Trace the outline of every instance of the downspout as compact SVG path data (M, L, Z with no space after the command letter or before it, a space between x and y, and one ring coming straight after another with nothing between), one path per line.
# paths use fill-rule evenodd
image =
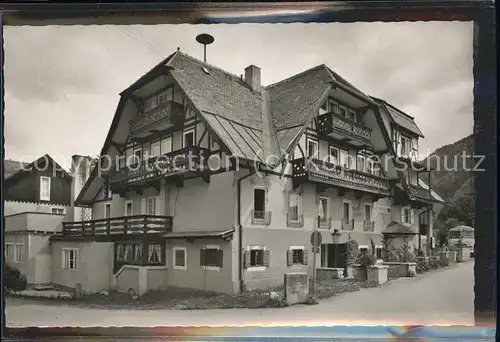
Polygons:
M238 247L239 255L238 259L239 263L238 270L238 276L240 292L241 294L244 290L243 269L243 260L242 256L243 246L243 237L242 239L243 228L241 222L241 184L243 180L255 174L257 169L253 168L248 174L238 179L237 184L237 217L238 239Z

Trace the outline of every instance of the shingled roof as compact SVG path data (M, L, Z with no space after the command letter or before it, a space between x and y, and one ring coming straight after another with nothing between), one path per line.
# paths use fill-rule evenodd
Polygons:
M416 124L414 118L403 112L399 109L387 102L387 101L372 97L376 102L382 105L386 108L392 119L396 124L408 130L409 131L414 133L423 138L425 138L423 134Z
M26 167L30 163L27 163L19 161L12 160L8 159L10 160L4 160L3 168L4 178L7 179L18 172L20 170Z

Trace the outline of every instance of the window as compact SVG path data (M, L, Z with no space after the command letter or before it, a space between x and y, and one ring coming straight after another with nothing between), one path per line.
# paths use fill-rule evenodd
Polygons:
M126 216L130 216L133 215L133 202L131 201L126 201L125 204L125 214Z
M142 157L142 147L139 147L134 149L133 154L132 165L141 163Z
M195 133L194 129L193 129L183 132L183 146L184 148L191 147L195 145Z
M51 178L49 177L42 177L44 176L40 177L40 200L43 201L50 201L51 189Z
M213 245L208 245L200 250L200 265L207 269L212 269L217 270L221 268L223 264L223 252L219 246Z
M340 109L339 112L341 116L347 118L347 109L345 107L341 106L340 105Z
M75 270L77 269L78 259L78 249L70 248L63 248L62 251L62 268L65 269L71 270Z
M8 261L15 263L23 263L24 261L24 244L21 242L7 242L9 243L5 243L5 256Z
M348 112L348 119L353 120L351 121L356 122L356 113L354 111L350 110Z
M339 161L339 152L338 148L331 146L329 148L329 161L330 163L338 165Z
M320 108L319 112L319 116L320 115L327 113L328 109L327 111L327 102L325 101Z
M342 167L346 168L350 168L350 158L347 150L339 149L340 157L340 163Z
M209 138L210 149L213 151L215 151L220 149L220 147L219 143L218 143L216 138L212 135L210 135Z
M303 246L291 246L287 252L287 264L288 266L297 265L307 265L307 252Z
M151 143L150 152L151 157L157 157L161 155L161 142L160 140Z
M106 203L105 206L105 216L103 217L107 218L111 218L111 203Z
M156 213L156 197L147 197L146 200L145 214L148 215L155 215Z
M362 245L361 245L360 244L359 249L360 254L364 254L368 253L368 246Z
M403 210L403 223L411 223L411 209L407 207L404 207Z
M296 193L289 193L288 208L289 220L293 222L298 222L300 219L299 214L300 216L299 209L300 195Z
M325 197L320 197L319 202L319 211L320 221L321 223L325 223L328 222L329 218L329 198Z
M366 172L366 169L365 156L361 155L357 155L357 170L362 172Z
M372 222L371 221L372 206L369 204L365 204L364 207L364 220L368 222Z
M350 224L351 222L351 215L352 211L351 207L352 205L350 201L344 200L343 203L343 223L346 224Z
M254 271L265 270L266 267L269 267L270 261L270 253L265 247L259 246L248 246L245 252L244 257L245 267L250 271Z
M409 155L410 141L407 137L401 136L401 156L404 157L408 157Z
M174 247L173 250L173 259L174 269L182 270L186 270L187 268L187 248L185 247Z
M266 216L266 206L267 190L263 188L255 188L254 191L254 218L264 220Z
M161 140L161 154L163 155L172 152L172 137L166 137Z
M375 249L376 255L376 259L378 260L382 260L383 258L383 250L382 246L376 246Z
M339 112L339 108L337 103L331 100L329 102L330 111L336 114L340 113Z
M132 148L128 148L125 152L125 162L126 166L129 166L134 164L133 150Z
M162 249L160 244L149 244L148 247L148 263L149 265L162 264Z
M63 215L64 215L64 208L52 208L51 210L52 214Z
M308 140L307 146L307 150L308 156L309 157L319 158L318 154L317 156L318 150L318 142L313 140Z

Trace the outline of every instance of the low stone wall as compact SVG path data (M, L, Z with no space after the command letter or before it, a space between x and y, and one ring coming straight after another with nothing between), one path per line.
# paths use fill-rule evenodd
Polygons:
M325 281L344 278L344 269L342 268L318 268L316 271L316 279L319 281Z
M353 268L353 277L358 281L367 281L368 279L367 268L359 265L353 265L352 270Z
M382 285L388 281L388 270L389 266L383 265L375 265L367 268L367 280L374 283L378 285Z
M416 275L416 263L412 262L401 262L403 263L395 262L383 262L383 265L385 265L389 267L394 269L395 267L398 271L400 277L412 277Z
M294 273L286 273L284 276L285 299L288 305L290 305L302 303L306 303L309 297L309 275L305 272L296 272Z

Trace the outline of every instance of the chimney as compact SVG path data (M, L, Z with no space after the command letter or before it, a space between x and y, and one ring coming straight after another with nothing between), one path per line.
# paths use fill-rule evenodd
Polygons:
M245 81L254 91L259 92L261 91L261 77L260 68L254 65L251 65L246 68L245 69Z

